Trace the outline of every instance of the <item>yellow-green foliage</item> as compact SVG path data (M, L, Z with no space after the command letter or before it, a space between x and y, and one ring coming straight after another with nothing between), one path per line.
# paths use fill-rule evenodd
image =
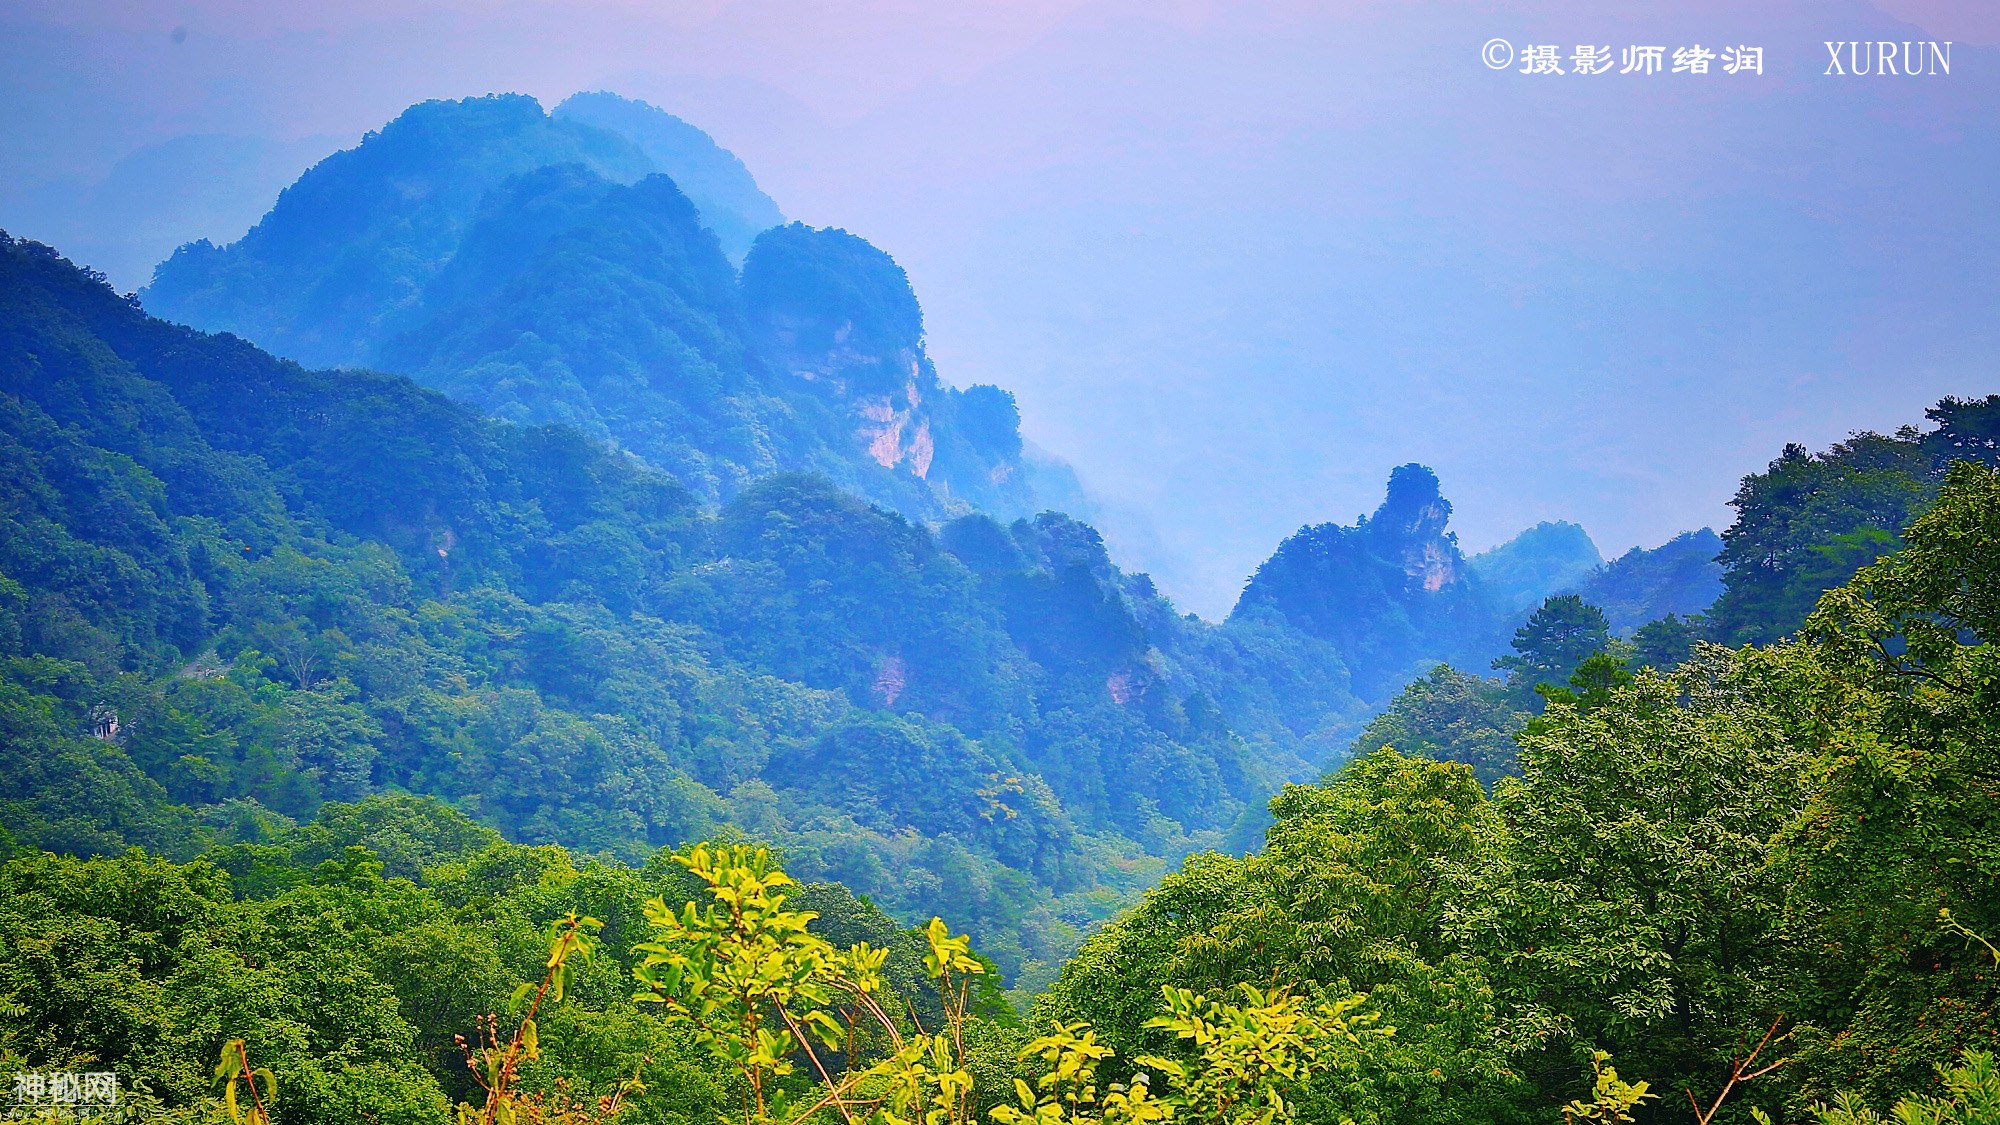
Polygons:
M654 940L635 946L636 1001L664 1006L668 1023L688 1026L699 1044L736 1069L745 1083L743 1119L748 1122L801 1119L829 1107L851 1122L858 1114L890 1124L963 1122L969 1117L973 1080L964 1063L968 977L986 972L964 936L953 937L939 918L927 925L924 970L941 994L947 1027L928 1031L919 1025L906 1026L884 1006L887 951L862 942L841 950L807 929L817 914L785 909L786 888L796 885L761 847L729 843L712 848L701 844L673 857L705 884L712 901L704 906L688 900L677 912L659 897L645 905ZM793 1074L802 1055L820 1084L815 1098L800 1108L778 1080ZM866 1063L866 1051L879 1042L884 1052L877 1061Z

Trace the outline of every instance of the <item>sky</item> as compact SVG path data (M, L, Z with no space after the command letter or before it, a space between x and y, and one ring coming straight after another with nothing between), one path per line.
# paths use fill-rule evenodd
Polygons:
M236 238L302 169L422 99L520 90L552 105L576 90L611 89L683 115L739 155L789 216L862 234L903 263L925 308L929 348L948 382L994 382L1017 393L1028 438L1076 467L1120 563L1151 572L1184 607L1219 618L1256 564L1297 527L1373 510L1391 467L1416 460L1438 471L1464 547L1481 550L1542 519L1581 522L1607 556L1727 519L1735 484L1793 440L1820 447L1853 431L1913 424L1938 396L1993 393L2000 228L1992 184L2000 181L2000 6L1972 0L1302 2L1173 0L517 2L375 0L339 5L210 0L8 0L0 20L0 229L45 240L131 289L179 241ZM1761 46L1763 73L1574 74L1576 45ZM1952 41L1950 74L1827 76L1827 41ZM1480 52L1492 40L1558 46L1562 76L1490 68Z

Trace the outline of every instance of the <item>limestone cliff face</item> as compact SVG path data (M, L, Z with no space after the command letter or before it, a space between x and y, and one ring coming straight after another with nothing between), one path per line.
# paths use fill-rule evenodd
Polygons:
M868 332L857 332L855 321L791 309L760 309L765 359L783 375L816 386L844 409L858 447L883 468L907 467L918 478L927 478L935 455L935 444L926 407L927 391L937 392L936 380L918 342L879 353L855 345L870 343Z
M876 464L926 482L947 510L973 505L1004 511L1025 506L1020 437L1012 397L989 386L957 391L942 384L924 349L921 311L904 271L885 253L845 231L791 224L761 234L745 262L742 283L746 315L760 356L779 378L790 378L818 390L852 435L855 450Z
M1397 560L1410 583L1427 593L1436 594L1459 582L1465 564L1454 537L1446 530L1453 507L1441 496L1436 476L1424 466L1412 464L1399 467L1392 472L1385 501L1367 525L1383 556Z
M856 433L865 442L869 456L886 469L905 465L919 478L927 478L936 452L929 419L919 414L922 404L921 393L914 379L907 385L899 403L896 398L886 397L860 402L857 411L864 423Z

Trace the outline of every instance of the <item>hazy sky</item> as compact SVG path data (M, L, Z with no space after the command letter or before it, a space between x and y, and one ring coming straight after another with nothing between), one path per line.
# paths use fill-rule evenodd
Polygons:
M1726 519L1735 482L1793 440L1822 445L1858 428L1894 428L1942 394L2000 391L1995 371L2000 6L1977 0L1770 0L1766 2L1180 3L1145 0L822 3L782 0L575 4L9 1L0 14L0 228L49 241L135 287L161 249L194 237L234 238L297 172L418 100L518 89L552 104L578 89L610 88L680 113L738 153L789 216L853 230L893 253L913 275L942 375L1016 390L1031 439L1071 461L1104 505L1101 521L1124 560L1206 615L1225 613L1247 572L1296 527L1372 509L1391 466L1416 459L1437 468L1467 548L1487 546L1542 518L1580 521L1608 554ZM1764 74L1531 76L1482 64L1482 43L1559 44L1566 70L1575 45L1762 46ZM1953 41L1949 76L1828 78L1823 40Z

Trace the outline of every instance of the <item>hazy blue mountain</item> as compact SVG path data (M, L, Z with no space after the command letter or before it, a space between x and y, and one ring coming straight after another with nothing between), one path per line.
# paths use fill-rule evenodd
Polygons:
M718 146L707 133L652 105L607 92L573 94L551 112L558 120L573 120L622 135L637 145L658 171L668 175L696 206L704 225L716 233L726 254L739 265L758 233L785 221L777 205L760 189L747 167L732 153Z
M223 249L200 242L176 252L142 296L150 311L212 331L230 331L306 363L364 365L405 373L512 422L562 422L632 451L710 501L723 502L764 474L810 470L906 515L937 520L977 507L1011 518L1075 497L1074 480L1024 454L1013 397L995 386L946 387L924 351L922 311L903 271L888 255L848 232L777 224L745 242L740 280L715 224L727 213L740 240L777 213L736 160L689 126L649 106L608 95L586 95L551 117L533 99L513 95L416 105L380 131L308 171L245 238ZM607 119L632 137L589 123Z
M760 234L742 269L742 294L752 349L787 391L806 389L837 412L836 430L860 445L867 459L906 484L919 480L944 507L970 505L1005 514L1030 514L1073 491L1073 482L1055 481L1050 495L1036 492L1037 478L1046 475L1025 455L1018 408L1011 392L985 384L959 389L944 386L924 348L922 313L904 270L888 255L851 233L794 223Z
M135 291L148 283L156 266L179 246L196 239L235 240L256 223L275 196L317 160L339 147L338 138L319 136L282 141L262 137L207 133L178 136L141 147L115 162L101 177L0 183L0 210L15 233L62 246L77 261L104 272L119 291Z
M1569 588L1603 610L1614 632L1628 634L1647 622L1672 614L1684 617L1706 611L1723 590L1723 568L1717 559L1724 541L1710 528L1679 535L1654 549L1634 548Z
M1502 613L1517 613L1535 606L1550 594L1565 590L1592 574L1603 562L1596 546L1581 526L1564 521L1538 523L1506 542L1468 559L1467 566L1479 579L1496 606Z
M1284 541L1250 579L1229 620L1269 615L1334 646L1351 672L1356 691L1363 699L1380 700L1438 661L1479 669L1498 650L1500 622L1447 528L1452 506L1440 493L1436 475L1423 465L1409 464L1393 470L1382 506L1350 527L1330 523L1306 527Z
M360 144L324 159L282 192L269 213L239 241L223 248L204 241L182 247L160 267L142 296L148 309L165 318L213 331L230 331L307 366L364 365L373 362L382 331L419 299L424 285L449 261L485 193L514 175L553 164L577 163L612 181L632 183L652 170L649 161L630 140L578 123L551 119L533 99L518 94L418 104Z

